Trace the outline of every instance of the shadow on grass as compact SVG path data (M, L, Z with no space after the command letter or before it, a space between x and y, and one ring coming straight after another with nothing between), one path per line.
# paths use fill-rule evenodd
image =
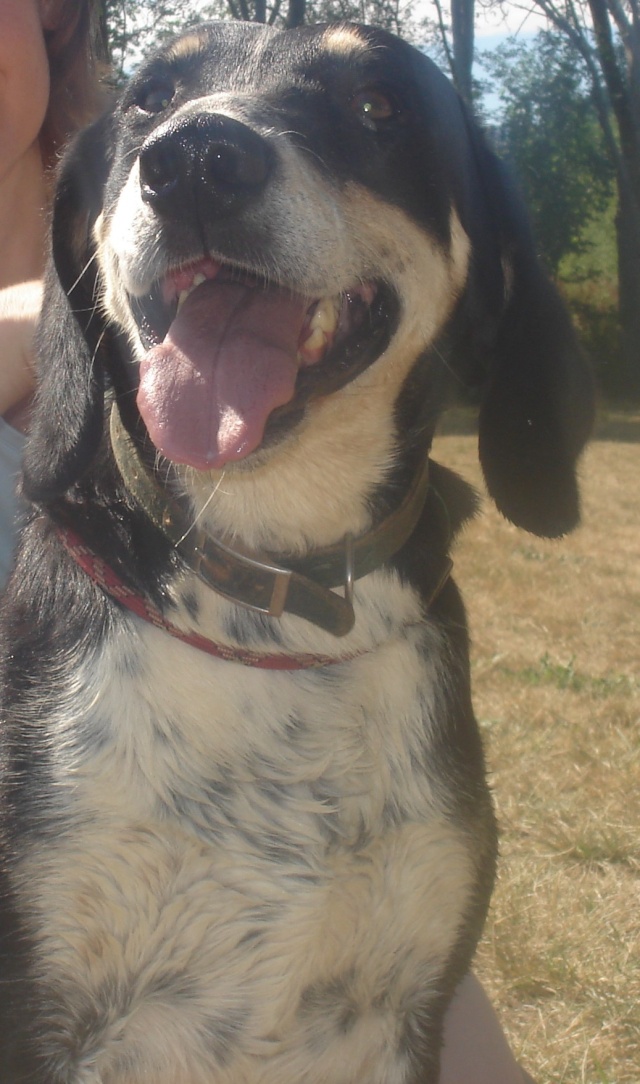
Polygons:
M640 443L640 408L615 405L599 404L593 439L629 443ZM477 433L478 408L461 405L454 405L448 409L440 421L437 429L438 435L451 436L471 436Z
M437 428L437 434L441 436L471 436L477 434L478 408L461 405L454 405L449 407L439 421Z
M594 440L606 440L630 443L640 443L640 407L626 409L622 407L601 405L598 413L594 435Z

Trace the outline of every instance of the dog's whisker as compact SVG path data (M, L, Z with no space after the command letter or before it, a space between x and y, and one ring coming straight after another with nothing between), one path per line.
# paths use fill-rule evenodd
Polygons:
M192 522L185 533L179 540L177 545L182 544L193 530L195 529L202 518L203 518L214 499L223 481L226 472L223 471L215 486L200 510L195 515Z
M91 387L92 383L95 378L96 361L103 341L106 333L106 329L102 329L95 345L91 360L91 364L87 373L87 395L91 395Z
M324 170L326 167L326 161L322 156L307 144L303 144L299 147L302 153L320 163L321 166Z
M124 152L122 158L123 162L127 163L132 160L136 161L138 158L141 150L141 146L135 146L129 150Z
M97 259L97 253L93 253L82 268L76 278L72 283L68 290L69 294L72 294L79 284L91 266Z
M137 397L138 389L134 387L125 390L118 393L118 398L133 398Z
M449 360L435 344L430 348L442 364L444 368L455 380L459 386L464 387L466 386L464 379L451 364Z

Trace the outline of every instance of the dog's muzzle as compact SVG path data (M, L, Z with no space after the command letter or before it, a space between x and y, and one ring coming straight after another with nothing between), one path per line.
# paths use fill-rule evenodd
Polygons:
M313 297L277 272L278 260L271 248L269 209L277 172L273 140L234 118L215 114L197 114L167 122L148 137L139 154L140 198L152 216L164 269L145 296L129 296L129 306L145 353L140 364L138 407L152 441L167 459L203 470L218 470L279 439L300 422L310 401L333 393L350 382L385 351L399 322L400 304L393 288L387 282L357 278L349 288Z

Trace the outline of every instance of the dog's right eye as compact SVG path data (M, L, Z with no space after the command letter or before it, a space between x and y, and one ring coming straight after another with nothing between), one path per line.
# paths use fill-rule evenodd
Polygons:
M375 130L378 125L393 119L397 113L397 107L390 94L381 88L371 86L359 90L351 99L350 105L352 110L364 126Z
M175 94L175 86L167 80L150 82L146 84L140 89L135 98L135 104L137 108L146 113L151 114L155 114L163 112L170 104Z

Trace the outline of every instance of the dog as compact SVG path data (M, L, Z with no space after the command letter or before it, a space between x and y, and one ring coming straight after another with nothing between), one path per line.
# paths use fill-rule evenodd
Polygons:
M524 212L509 179L447 80L421 52L382 30L346 24L283 31L228 22L191 29L144 62L112 109L76 138L61 164L52 222L52 255L39 334L40 380L22 486L32 508L2 612L1 1080L20 1084L436 1084L446 1007L470 964L495 878L496 832L480 737L471 706L466 614L451 572L451 543L477 505L466 483L428 458L435 425L453 387L473 388L479 399L479 453L489 493L507 519L541 536L563 536L580 517L575 466L592 424L592 385L562 303L538 263Z

